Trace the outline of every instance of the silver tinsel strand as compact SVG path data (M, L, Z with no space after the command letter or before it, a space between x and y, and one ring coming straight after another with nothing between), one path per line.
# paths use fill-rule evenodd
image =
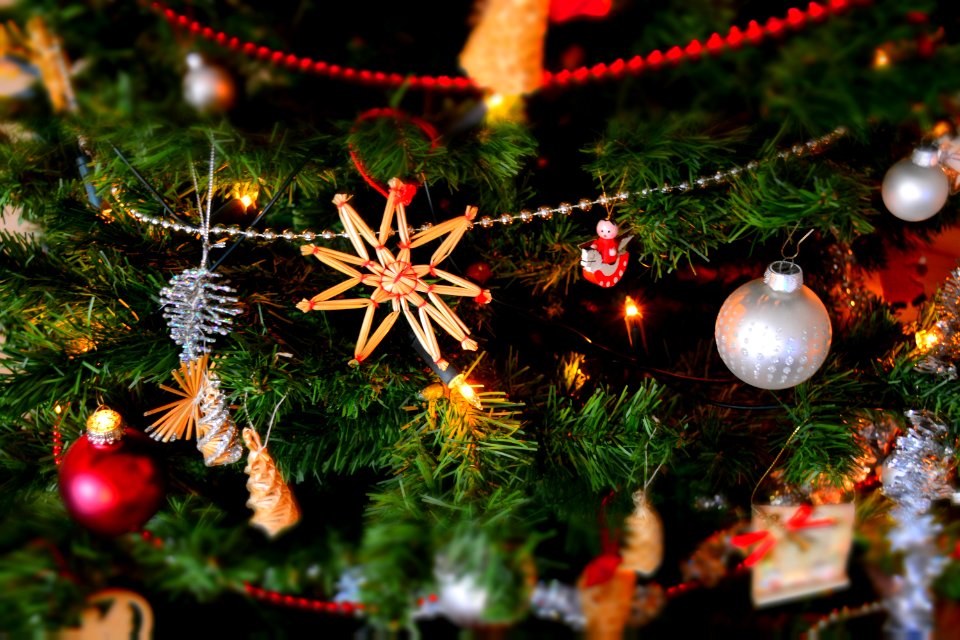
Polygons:
M238 434L238 430L230 415L222 393L219 388L220 381L214 373L208 372L206 386L203 393L200 408L201 418L198 427L197 447L203 454L206 466L214 466L234 463L243 455L243 449Z
M561 622L578 631L583 630L586 626L586 619L582 611L580 596L576 587L553 580L549 584L539 581L535 587L531 600L533 614L540 618Z
M884 463L882 471L883 493L895 503L891 513L894 523L889 535L891 550L903 552L904 575L894 577L892 593L883 601L890 618L886 630L887 637L919 640L933 637L933 605L930 589L933 580L939 575L947 561L938 551L936 538L942 527L929 512L934 501L952 497L954 493L949 481L954 450L947 442L948 427L937 422L931 412L910 410L905 413L912 427L897 439L897 447Z
M935 311L937 320L934 326L928 331L937 337L936 343L926 349L925 357L915 366L922 371L946 377L951 380L957 380L957 364L960 360L960 267L952 271L947 278L938 295Z
M174 342L182 347L181 360L187 363L208 352L217 335L227 335L231 328L233 316L241 313L234 288L213 282L220 274L211 272L204 268L187 270L172 277L168 286L160 290L160 299Z

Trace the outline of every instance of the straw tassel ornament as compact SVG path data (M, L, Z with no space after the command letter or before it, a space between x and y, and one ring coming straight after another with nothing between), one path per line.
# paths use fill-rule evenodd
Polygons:
M273 538L300 520L300 510L292 492L277 468L275 463L256 431L251 428L245 428L242 435L245 444L249 451L245 471L248 476L247 486L250 496L246 504L255 512L249 523L264 531L268 537Z
M633 494L635 509L631 515L626 519L627 534L625 544L621 550L622 560L621 568L637 572L645 576L651 576L660 565L663 557L663 527L661 519L649 501L645 492L641 490Z
M196 429L197 446L203 455L206 466L216 466L236 462L243 455L237 428L230 416L216 374L208 370L208 354L197 359L182 363L180 371L173 371L172 375L181 389L161 385L162 389L180 396L178 400L146 412L145 416L167 411L145 430L153 439L165 442L182 438L190 439Z
M209 372L200 407L201 418L197 430L198 437L197 447L204 457L204 461L207 466L217 466L234 463L240 459L242 452L237 427L230 416L222 393L219 388L219 378L213 372Z

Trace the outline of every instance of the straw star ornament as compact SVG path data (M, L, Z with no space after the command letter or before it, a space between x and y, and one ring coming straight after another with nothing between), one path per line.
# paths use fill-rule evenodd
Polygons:
M464 215L433 226L412 235L407 223L405 207L412 190L396 178L391 180L386 206L378 233L374 233L349 203L349 197L340 193L333 198L346 233L355 249L355 255L307 244L300 249L304 255L314 255L318 260L348 276L346 280L297 305L300 311L366 309L355 350L355 362L359 363L368 358L402 314L424 348L438 366L445 370L447 364L441 355L433 327L434 322L456 339L464 350L476 350L478 344L469 337L469 329L447 305L441 296L468 296L483 304L491 301L490 292L464 279L436 267L451 254L466 231L470 230L477 208L468 206ZM446 235L431 257L429 264L412 264L411 250ZM358 284L373 288L370 298L336 298ZM391 310L371 335L376 309L388 302ZM385 246L393 230L395 216L399 241L396 255ZM428 276L447 283L429 283L423 279Z

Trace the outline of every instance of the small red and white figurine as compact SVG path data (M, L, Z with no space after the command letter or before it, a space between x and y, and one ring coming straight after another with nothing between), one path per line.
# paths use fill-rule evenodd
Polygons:
M626 269L629 255L624 249L633 236L617 237L618 226L608 218L598 222L596 229L599 238L580 245L581 251L581 265L583 269L583 275L586 280L605 288L611 287L621 280Z

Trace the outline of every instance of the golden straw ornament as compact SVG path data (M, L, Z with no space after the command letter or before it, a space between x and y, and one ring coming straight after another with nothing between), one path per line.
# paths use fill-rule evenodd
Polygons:
M470 229L477 211L475 207L468 207L465 214L411 235L403 200L405 184L395 177L389 181L390 190L378 234L372 230L349 203L349 197L339 193L333 200L356 255L308 244L301 248L302 255L312 255L325 264L349 277L343 282L297 304L300 311L365 309L353 360L358 364L367 359L387 334L401 314L433 361L443 370L448 366L441 354L433 328L434 322L456 339L464 350L476 350L478 344L469 337L469 330L440 296L447 295L470 297L481 303L491 302L490 292L468 281L436 267L450 255L465 232ZM443 236L447 236L432 255L429 264L412 264L411 250ZM373 288L369 298L333 299L360 284ZM399 241L396 255L385 246L391 234L394 215L396 219ZM382 303L391 310L371 335L375 312ZM426 277L437 278L450 284L428 283ZM371 247L375 255L371 256L366 244Z
M245 472L249 476L247 486L250 496L246 504L255 512L249 523L263 530L271 539L300 521L300 510L289 486L284 480L266 446L277 410L283 401L282 399L275 409L268 428L266 437L262 445L258 433L251 427L245 428L242 434L244 443L249 450Z

